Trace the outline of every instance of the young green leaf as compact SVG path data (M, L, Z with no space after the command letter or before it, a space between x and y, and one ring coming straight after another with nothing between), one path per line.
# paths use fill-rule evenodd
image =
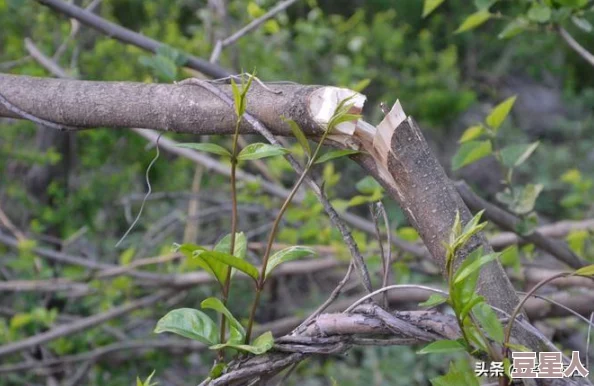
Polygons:
M473 141L464 142L459 148L452 160L452 169L457 170L463 167L479 160L491 154L492 154L492 145L489 140L481 141Z
M491 18L492 14L487 10L481 10L469 15L454 33L461 33L475 28L481 25Z
M426 301L419 303L420 308L421 307L432 307L445 303L447 300L447 298L440 294L432 294Z
M219 262L225 265L230 266L246 274L255 280L259 280L258 279L259 274L257 268L250 263L246 261L236 257L224 252L214 251L200 251L196 253L196 258L206 260L209 264L212 262ZM222 282L226 281L226 276L225 278Z
M486 118L486 123L496 132L507 117L513 106L515 102L517 97L514 96L507 99L496 106Z
M201 308L206 309L212 309L226 316L226 317L229 322L231 330L232 335L230 341L233 342L243 342L245 335L245 330L241 324L227 308L218 298L210 297L201 302Z
M507 24L504 28L498 35L498 39L508 39L513 37L519 34L524 31L528 28L530 24L528 20L522 17L520 17Z
M216 144L210 143L181 143L175 146L179 147L191 149L219 155L227 157L231 157L231 153L226 149Z
M345 149L341 150L336 150L330 151L320 156L320 157L316 159L314 163L317 164L323 163L328 161L334 159L359 153L359 151L350 149Z
M457 352L462 351L466 351L465 347L460 341L456 340L441 340L430 343L416 353L423 355L424 354L441 353L439 354Z
M585 276L594 276L594 263L593 265L589 265L581 268L577 270L573 273L574 275Z
M479 273L476 269L475 271L470 271L465 280L457 282L452 282L452 289L450 295L453 308L458 311L462 309L464 304L467 304L476 295L475 290L479 275ZM471 252L460 265L457 269L457 273L461 271L472 264L479 259L483 252L483 248L479 247ZM450 279L451 280L455 280L456 274Z
M144 382L140 380L140 379L137 375L136 384L138 386L155 386L159 383L155 382L153 384L152 379L153 375L154 377L155 371L154 369L151 374L148 376Z
M471 311L473 307L477 305L477 304L485 301L484 297L476 295L463 305L463 307L459 314L458 319L464 321L468 315Z
M194 263L204 270L212 276L222 285L224 285L226 278L227 266L221 262L215 259L206 259L198 256L200 252L208 251L204 248L193 244L183 244L178 247L178 250L191 260Z
M315 251L313 249L303 246L292 246L277 252L270 257L266 270L265 277L268 277L271 272L279 265L285 262L305 257L311 255L315 255Z
M477 139L478 138L486 132L484 126L479 124L480 125L475 125L468 128L465 131L459 140L458 143L462 143Z
M371 176L366 176L360 180L355 184L355 188L362 194L372 195L379 190L379 191L383 191L382 186L378 183L376 179Z
M249 352L256 355L260 355L266 352L272 348L274 344L274 340L271 332L266 332L254 340L251 345L229 342L222 344L218 344L208 347L213 350L218 350L224 348L231 348L236 349L242 351Z
M245 258L247 250L247 240L243 232L237 232L235 238L234 251L233 256L241 259ZM219 252L228 253L230 252L230 248L231 234L227 234L216 244L213 250Z
M499 253L492 253L480 257L462 269L458 270L455 276L454 281L455 284L460 282L467 278L471 274L478 270L484 265L496 259L499 255Z
M192 339L199 341L205 344L210 345L218 343L219 335L219 331L215 322L207 315L201 311L195 309L185 308L179 308L171 311L160 319L157 324L154 331L155 333L170 332Z
M523 187L516 187L514 191L516 192L514 203L508 208L513 212L520 215L527 214L533 210L536 200L540 194L543 188L543 184L528 184Z
M238 160L253 160L270 157L281 156L290 152L288 150L276 145L272 145L263 143L254 143L249 145L242 149L238 156Z
M501 150L502 163L509 168L517 167L527 160L537 148L539 144L538 141L531 144L516 144L507 146L502 149Z
M550 8L544 4L538 3L533 3L527 14L528 19L538 23L544 23L548 22L551 18L551 8Z
M432 386L458 386L462 385L467 386L479 386L480 384L479 380L468 364L461 361L453 362L451 361L449 371L445 375L431 379Z
M430 14L445 1L443 0L424 0L423 10L422 17L424 18L428 16Z
M232 92L234 99L234 106L237 117L240 117L244 114L241 110L242 101L241 94L242 94L233 78L231 78L231 84Z
M476 304L472 310L473 315L475 316L479 323L482 327L492 339L498 343L503 343L504 337L504 330L502 324L499 320L497 315L490 305L484 302Z
M465 225L461 233L463 234L467 233L472 232L474 233L475 229L478 225L481 218L484 212L484 209L475 214L471 220Z
M307 139L305 135L301 129L298 125L294 120L281 117L289 126L293 134L300 145L308 156L311 157L312 153L311 148Z

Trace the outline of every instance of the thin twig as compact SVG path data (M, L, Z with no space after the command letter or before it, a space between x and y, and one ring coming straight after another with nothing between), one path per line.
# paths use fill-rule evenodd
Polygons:
M40 3L47 6L96 30L111 38L118 40L124 43L133 45L148 51L155 53L163 44L160 42L111 22L94 14L93 13L61 0L36 0ZM206 61L191 55L187 55L187 60L185 66L201 72L209 76L217 78L228 76L229 72L219 66Z
M591 65L594 66L594 55L577 42L569 32L562 27L559 27L559 32L561 36L568 45L584 59Z
M234 43L242 37L249 33L255 29L269 19L273 17L296 2L298 0L286 0L280 2L263 15L260 17L254 20L227 38L223 40L221 44L223 48L228 46Z
M35 116L23 110L16 106L11 102L7 99L0 92L0 103L7 109L17 115L21 117L41 125L61 131L76 131L80 129L73 127L52 122L46 120Z
M348 281L353 270L354 266L352 259L345 275L332 292L327 300L321 305L300 324L294 331L299 331L306 326L310 322L320 315L323 311L327 309L330 304L335 301L340 294L345 285Z

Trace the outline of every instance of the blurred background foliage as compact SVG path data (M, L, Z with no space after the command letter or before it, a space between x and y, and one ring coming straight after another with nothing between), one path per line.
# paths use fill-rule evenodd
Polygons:
M447 170L461 133L469 126L481 121L493 106L510 95L519 95L511 117L502 130L506 141L542 142L536 154L519 169L518 180L544 184L545 189L535 205L543 221L587 218L593 216L594 152L594 70L569 48L552 29L540 28L503 40L497 38L506 20L493 20L469 33L453 33L481 1L449 0L428 18L422 18L422 1L358 0L310 0L299 2L222 52L221 65L236 72L256 70L262 80L335 85L358 89L368 96L365 113L367 120L375 124L381 119L380 100L390 104L400 98L406 112L416 118ZM146 187L143 175L155 152L144 139L124 130L90 130L78 133L68 155L35 141L37 126L27 121L0 121L3 133L0 142L0 202L17 226L41 242L68 241L60 248L104 261L126 264L134 258L165 254L183 235L188 196L196 167L189 161L163 153L149 173L153 191L172 193L149 201L136 228L118 250L113 247L131 223L126 211L136 214ZM208 59L217 39L228 35L274 6L274 0L227 0L224 18L204 0L102 0L96 10L101 16L168 44L155 55L116 41L82 26L76 38L65 40L72 28L71 21L31 0L0 0L0 71L31 76L51 76L25 51L24 38L30 38L50 57L62 44L64 51L57 61L71 75L82 79L171 82L195 75L182 67L185 52ZM445 369L443 358L418 357L412 347L356 349L346 357L311 360L299 366L290 383L304 385L396 385L427 384L427 380ZM64 313L90 315L136 295L127 278L91 283L100 291L93 297L42 300L32 295L11 296L7 304L17 313L0 318L0 344L16 340L48 328ZM127 385L139 374L146 376L156 368L155 379L166 385L168 381L158 377L166 368L178 371L182 379L195 381L206 373L210 359L201 355L175 356L155 352L133 359L114 358L118 366L94 366L89 384ZM290 207L278 242L337 246L345 260L349 256L313 195L307 194L303 205ZM325 180L328 194L339 206L346 207L354 197L378 194L354 164L341 160L315 170L318 178ZM257 229L270 223L278 201L259 194L257 183L240 186L240 204L257 209L241 216L239 230L252 231L250 241L261 241L265 235ZM1 246L2 264L20 279L49 278L57 274L50 264L36 257L32 245L21 245L17 254ZM287 308L268 298L268 311L262 311L259 322L298 313L297 307L315 307L333 285L316 282L315 276L304 283L288 283L308 296L294 297ZM499 169L489 157L452 175L465 178L490 199L501 189ZM114 340L98 328L49 345L58 354L78 353ZM204 172L201 189L207 205L221 205L229 200L227 178ZM229 230L228 212L202 219L199 237L202 244L214 243ZM285 160L266 160L271 176L289 186L294 177ZM592 261L591 234L570 234L571 247ZM402 238L417 239L394 204L388 204L392 221ZM398 282L421 282L427 279L407 268L408 255L394 268ZM525 12L531 1L500 1L495 11L506 16ZM57 170L41 192L35 190L32 171L39 167ZM138 312L115 324L139 336L150 334L151 324L128 327ZM566 26L585 47L594 48L594 34L570 24ZM35 374L0 376L0 385L32 384ZM353 232L365 253L378 245L374 239L358 231ZM191 292L183 303L196 304L213 291L207 287ZM182 263L152 268L161 272L182 272L192 268ZM249 294L231 299L231 309L244 310ZM58 276L76 278L83 274L79 268L62 268ZM354 211L367 216L366 198L350 203ZM168 306L158 306L150 312L160 316ZM227 145L231 138L209 138ZM376 256L370 256L370 265L381 264ZM197 139L178 135L185 143ZM588 13L582 18L594 22ZM256 174L252 165L244 166Z

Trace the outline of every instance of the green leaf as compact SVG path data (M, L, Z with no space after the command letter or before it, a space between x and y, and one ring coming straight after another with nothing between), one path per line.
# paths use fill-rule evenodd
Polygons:
M175 65L179 66L183 66L187 62L188 58L184 53L172 47L165 44L163 44L156 49L156 54L172 61Z
M546 5L535 2L528 11L527 15L528 19L529 19L535 22L541 23L545 23L549 21L551 17L551 9Z
M531 144L521 144L509 145L505 147L501 150L502 163L509 168L517 167L523 163L529 158L539 145L538 141Z
M513 350L513 351L526 352L532 352L533 350L528 347L527 347L524 345L507 342L505 345L507 347Z
M155 333L170 332L192 339L199 341L205 344L210 345L218 343L219 335L219 331L217 326L213 320L207 315L201 311L195 309L185 308L179 308L171 311L159 320L154 331Z
M481 25L491 18L492 14L486 10L481 10L469 15L454 33L461 33L475 28Z
M478 270L484 265L496 259L499 255L499 253L493 253L482 256L474 261L463 269L459 269L455 274L454 283L459 283L465 279L471 274Z
M498 1L499 0L476 0L474 1L475 7L479 10L486 10L492 6L492 5Z
M204 248L193 244L181 244L178 249L187 257L194 263L203 269L212 276L222 285L225 283L227 274L227 265L218 260L214 259L209 259L198 257L198 253L208 251Z
M443 0L424 0L423 10L422 17L424 18L428 16L430 14L445 1Z
M233 256L241 259L245 259L246 254L247 250L247 240L243 232L237 232L235 238L235 240ZM226 253L230 253L231 234L227 234L217 243L213 249L214 251Z
M507 117L513 106L516 100L516 96L508 98L496 106L486 118L486 123L496 132L503 122Z
M201 308L206 309L212 309L224 315L227 319L231 328L231 337L230 341L235 342L243 342L245 335L245 331L242 325L219 299L214 297L210 297L201 302Z
M234 106L236 114L240 118L243 114L241 110L242 104L242 99L241 94L242 94L238 86L234 80L235 79L231 78L231 84L232 92L234 100Z
M460 313L464 305L476 296L475 290L479 275L479 270L469 270L469 273L466 278L462 281L452 283L452 289L450 296L452 307ZM483 253L483 248L479 247L472 251L457 268L457 273L465 269L479 259L479 258ZM449 278L449 280L454 280L456 275L455 273L453 278Z
M463 361L457 361L452 363L451 361L449 371L445 375L431 379L431 384L434 386L458 386L462 385L467 386L479 386L480 384L478 378L468 364Z
M260 355L266 352L272 348L274 344L274 340L271 332L266 332L254 340L251 345L232 343L233 342L228 342L224 344L218 344L208 347L213 350L218 350L224 348L233 348L242 351L249 352L256 355Z
M479 125L472 126L466 129L462 136L461 137L458 142L461 143L468 142L468 141L476 139L482 135L486 132L484 126L479 124Z
M593 28L591 23L586 19L581 17L576 16L572 16L571 19L574 24L575 25L583 31L587 33L588 33L592 32Z
M313 249L303 246L292 246L277 252L271 256L268 262L266 269L265 277L268 277L271 272L279 265L285 262L302 258L311 255L315 255L315 251Z
M382 191L383 189L381 185L371 176L367 176L357 182L355 186L360 193L370 195L374 194L378 190Z
M500 259L501 264L506 267L512 267L518 274L521 269L521 264L518 246L514 244L506 248L501 252Z
M354 90L352 91L360 92L364 90L371 82L371 80L370 78L366 78L359 81L355 84L349 87L349 89Z
M449 353L462 351L466 351L465 346L457 340L441 340L430 343L416 353L422 355L426 354L439 353L443 354L444 353Z
M305 135L301 129L295 121L291 119L287 119L282 117L284 121L288 124L293 134L300 145L308 156L311 157L312 152L308 141Z
M483 141L469 141L462 144L454 156L452 160L452 169L457 170L463 167L479 160L491 154L492 154L492 146L489 140Z
M516 187L515 190L517 193L515 197L514 204L510 208L514 213L522 215L527 214L533 210L536 200L540 194L543 188L543 184L529 184L525 186L520 188Z
M440 294L432 294L426 301L419 303L420 308L421 307L431 307L439 305L445 303L447 300L447 298Z
M369 196L356 195L349 200L346 206L348 209L348 207L352 207L364 204L376 201L373 197Z
M479 322L482 327L492 339L498 343L503 343L504 337L504 330L502 324L499 320L497 315L490 305L484 302L481 302L474 307L472 311L473 314Z
M359 153L359 151L350 149L344 149L342 150L338 150L330 151L322 155L313 163L318 164L334 159Z
M589 265L581 268L575 271L574 274L574 275L585 276L594 276L594 263L593 265Z
M479 296L477 295L472 298L467 302L464 305L462 309L459 313L459 319L463 321L464 321L474 306L475 306L479 303L484 302L485 300L483 296Z
M151 57L145 56L141 56L139 59L139 63L144 66L151 69L154 75L161 80L165 81L170 82L174 81L177 77L178 69L176 63L169 59L160 55L156 55Z
M243 272L255 280L258 280L259 273L255 266L246 261L236 257L224 252L214 251L198 251L195 255L196 258L205 260L210 266L212 262L218 262L223 264L237 269L242 272ZM226 268L224 271L224 276L222 280L218 280L223 284L226 280Z
M216 144L210 143L182 143L175 145L178 147L187 148L205 152L215 154L221 155L227 157L231 157L231 153L226 149Z
M154 377L155 371L154 369L152 372L143 383L138 376L136 382L137 386L156 386L157 384L155 381L153 384L152 379L153 375Z
M517 18L506 25L502 31L498 35L498 39L508 39L513 37L524 31L528 28L530 24L528 20L522 17Z
M462 230L461 234L471 233L473 234L477 232L476 228L479 227L479 222L485 210L483 209L476 213L470 221L466 224Z
M276 145L272 145L263 143L254 143L249 145L242 149L238 156L238 160L253 160L265 158L270 157L281 156L290 152L288 150Z

